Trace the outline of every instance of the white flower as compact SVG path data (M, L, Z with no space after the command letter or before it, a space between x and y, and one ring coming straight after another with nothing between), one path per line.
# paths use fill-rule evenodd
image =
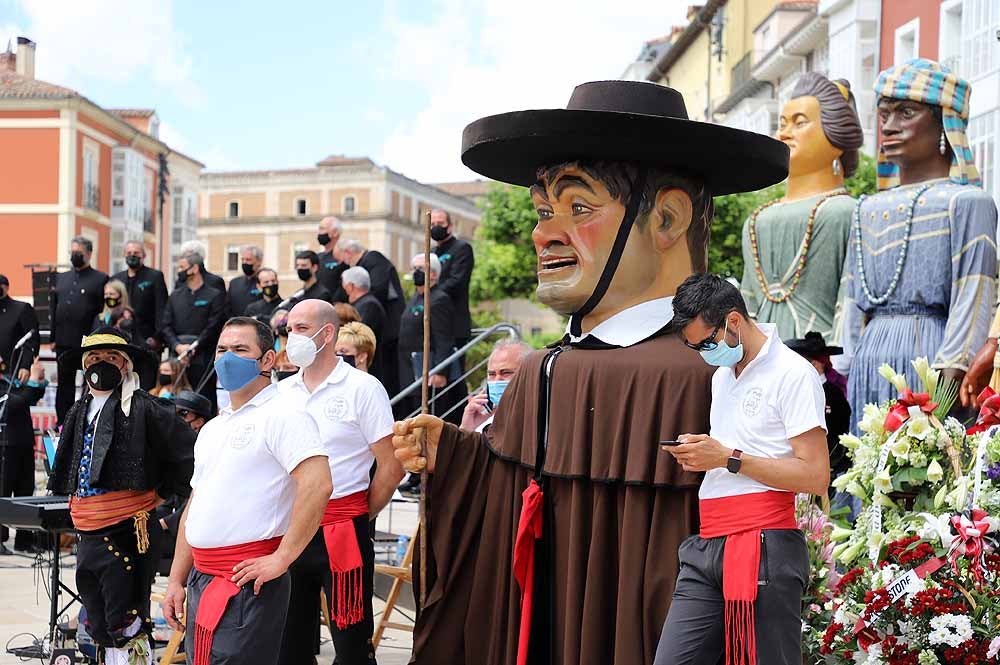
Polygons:
M874 479L874 484L876 488L884 492L888 492L892 490L892 479L887 469L884 469L876 475Z
M856 436L849 434L844 434L839 437L839 441L846 449L853 450L859 447L863 443L861 439Z
M885 362L878 370L879 374L893 385L897 391L901 393L908 388L907 382L905 376L899 374L890 366Z
M925 386L928 393L933 396L939 383L940 375L940 370L930 369L926 373Z
M1000 651L1000 636L999 636L992 639L989 645L987 653L987 658L992 659L996 657Z
M925 441L928 435L933 428L928 418L924 416L913 418L908 423L906 432L908 436L921 441Z
M890 446L890 451L896 459L905 462L908 458L911 446L909 440L905 437L899 436Z
M881 569L878 573L878 577L880 578L880 586L887 586L895 579L899 571L899 567L894 564L890 564Z
M875 530L867 535L866 544L869 550L875 550L881 547L883 540L883 535Z
M932 630L928 636L928 640L931 645L947 645L951 647L956 647L973 637L971 618L967 615L945 614L931 618L930 625Z
M863 417L858 426L861 431L881 436L884 432L884 425L885 415L877 405L871 404L866 404L863 409Z
M936 458L932 458L927 467L927 478L928 482L935 483L940 482L943 478L944 473L943 469Z

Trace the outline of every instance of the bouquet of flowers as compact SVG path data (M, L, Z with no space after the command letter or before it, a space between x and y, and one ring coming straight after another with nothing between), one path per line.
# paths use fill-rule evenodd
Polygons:
M848 566L865 550L874 559L884 541L897 539L905 533L909 522L916 513L941 510L946 504L956 510L964 506L965 494L954 482L963 476L960 455L965 439L965 428L956 420L945 417L957 397L957 386L954 381L941 379L938 371L930 368L926 358L920 358L912 362L923 386L923 392L915 393L910 389L905 378L886 364L879 371L900 393L897 399L882 405L866 405L859 426L863 436L844 435L840 439L854 462L852 468L833 482L834 487L860 498L865 509L852 529L841 528L833 530L832 539L841 542L833 552L837 561Z
M821 662L821 632L811 631L809 626L827 626L832 621L834 588L840 579L833 558L834 545L829 536L833 529L833 524L827 514L813 500L810 495L801 494L796 497L796 514L798 526L805 536L810 560L810 574L807 587L804 593L802 614L804 635L803 647L805 662Z
M837 583L834 594L832 620L827 624L812 623L807 630L820 644L821 659L805 661L833 665L934 665L1000 663L1000 590L995 589L1000 577L1000 559L995 538L1000 522L978 509L956 514L924 515L919 531L888 543L876 563L867 562L845 573Z

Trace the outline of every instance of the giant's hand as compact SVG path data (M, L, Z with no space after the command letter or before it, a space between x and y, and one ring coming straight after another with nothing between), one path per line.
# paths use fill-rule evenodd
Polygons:
M395 423L393 429L394 435L392 441L395 456L400 462L405 470L412 473L419 473L426 466L428 473L433 473L435 465L437 448L443 427L443 421L436 417L428 415L420 415L411 419ZM422 450L422 442L426 447Z
M978 397L983 388L989 384L994 368L994 358L997 351L998 342L996 338L989 338L970 363L969 369L962 382L959 394L960 402L963 407L973 406L980 407Z

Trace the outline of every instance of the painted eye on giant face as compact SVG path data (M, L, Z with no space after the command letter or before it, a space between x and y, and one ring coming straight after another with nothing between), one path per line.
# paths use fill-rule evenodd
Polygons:
M573 203L571 207L572 213L575 215L581 215L588 214L592 210L584 204L577 203Z

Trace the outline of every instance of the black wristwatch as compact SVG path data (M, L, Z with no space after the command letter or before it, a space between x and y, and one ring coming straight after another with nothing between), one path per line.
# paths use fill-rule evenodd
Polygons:
M734 449L732 455L728 458L726 468L730 473L737 474L740 472L742 465L742 451L738 449Z

